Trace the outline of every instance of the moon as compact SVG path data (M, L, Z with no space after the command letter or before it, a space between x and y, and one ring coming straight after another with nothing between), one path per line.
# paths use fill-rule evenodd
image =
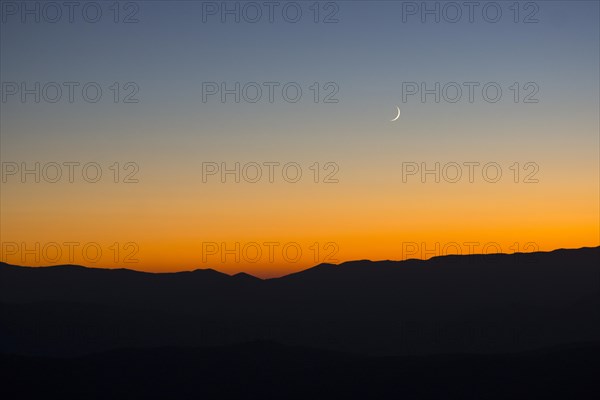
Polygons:
M394 119L390 120L392 122L397 121L400 116L401 112L399 107L395 107L397 108L397 115Z

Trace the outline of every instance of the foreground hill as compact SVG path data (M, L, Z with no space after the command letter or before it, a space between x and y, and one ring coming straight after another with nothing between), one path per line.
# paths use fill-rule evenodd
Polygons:
M413 399L597 399L597 379L600 372L600 343L588 343L577 346L565 346L530 352L505 355L452 355L417 357L371 357L280 345L268 342L255 342L233 346L210 348L174 348L126 349L66 359L0 355L0 364L11 365L3 371L4 382L2 392L10 398L107 399L155 398L200 399L386 399L390 398Z

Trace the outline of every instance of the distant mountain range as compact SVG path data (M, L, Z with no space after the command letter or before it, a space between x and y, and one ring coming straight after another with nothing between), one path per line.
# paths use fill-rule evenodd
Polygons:
M121 348L179 346L186 347L228 345L264 340L290 346L302 346L358 354L388 356L452 353L486 354L530 350L549 346L600 341L600 247L533 253L434 257L428 260L386 261L354 261L338 265L322 264L301 272L279 278L262 280L243 273L231 276L212 270L154 274L121 269L100 269L69 265L31 268L0 263L0 353L38 356L75 356Z
M281 278L262 280L243 273L231 276L211 270L159 274L68 265L30 268L0 263L0 361L3 393L7 398L114 399L149 398L206 399L218 398L355 399L395 398L418 399L597 398L597 378L600 374L600 247L537 253L438 257L425 261L354 261L338 265L324 264Z

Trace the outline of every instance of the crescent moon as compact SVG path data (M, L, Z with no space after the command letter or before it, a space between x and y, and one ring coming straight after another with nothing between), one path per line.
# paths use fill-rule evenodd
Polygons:
M391 122L397 121L400 116L401 112L399 107L397 107L397 115L393 120L392 118Z

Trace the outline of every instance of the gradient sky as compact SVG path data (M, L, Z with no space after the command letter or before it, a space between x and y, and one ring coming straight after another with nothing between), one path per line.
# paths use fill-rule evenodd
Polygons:
M11 175L1 185L0 229L3 261L19 264L44 265L67 262L66 256L55 262L11 252L13 242L31 248L57 242L99 243L104 256L92 264L76 250L76 263L104 267L123 267L152 271L172 271L211 267L229 273L243 271L262 276L275 276L309 267L320 262L359 259L405 259L407 246L418 244L416 259L439 255L446 244L458 243L463 254L470 250L466 242L476 242L475 251L480 253L486 243L497 243L504 252L599 246L599 47L599 3L595 1L538 1L537 23L513 23L512 2L498 1L504 14L498 23L486 22L478 8L471 24L465 14L458 23L421 21L419 15L403 17L403 1L338 1L337 23L314 23L310 1L298 1L304 14L298 23L287 23L276 9L274 22L223 22L211 15L204 24L201 1L140 1L137 24L113 23L107 1L100 23L87 23L76 11L74 23L21 22L18 16L6 15L0 26L0 77L2 82L96 82L105 90L99 103L86 103L78 93L74 102L22 102L15 95L0 103L0 158L5 163L96 162L103 167L103 180L92 184L77 177L74 183L23 182ZM202 102L202 82L297 82L304 91L299 103L287 103L276 89L274 102L220 102L217 95ZM288 183L277 174L274 182L222 182L215 175L203 183L202 163L297 162L304 174L298 183ZM487 183L476 169L475 182L422 182L417 175L402 181L403 163L473 162L500 164L503 174L498 183ZM498 103L486 102L477 88L474 102L434 102L431 95L424 104L416 95L402 102L402 83L497 82L504 91ZM235 261L233 256L203 255L203 242L229 246L259 243L264 253L259 262ZM134 82L139 86L138 103L114 103L108 88L113 82ZM114 183L108 167L115 163L136 162L138 183ZM309 85L333 82L339 87L336 103L314 103ZM514 102L509 87L516 82L537 84L537 103ZM310 165L336 163L338 183L314 183ZM295 263L280 254L285 243L297 243L304 255ZM538 183L524 183L525 163L536 163ZM129 241L139 248L135 263L123 263ZM514 183L511 167L517 161L521 168L519 183ZM278 242L271 263L264 242ZM111 245L116 242L121 251L115 261ZM400 118L393 123L397 105L403 110ZM521 9L520 20L533 9ZM316 258L313 243L321 249Z

